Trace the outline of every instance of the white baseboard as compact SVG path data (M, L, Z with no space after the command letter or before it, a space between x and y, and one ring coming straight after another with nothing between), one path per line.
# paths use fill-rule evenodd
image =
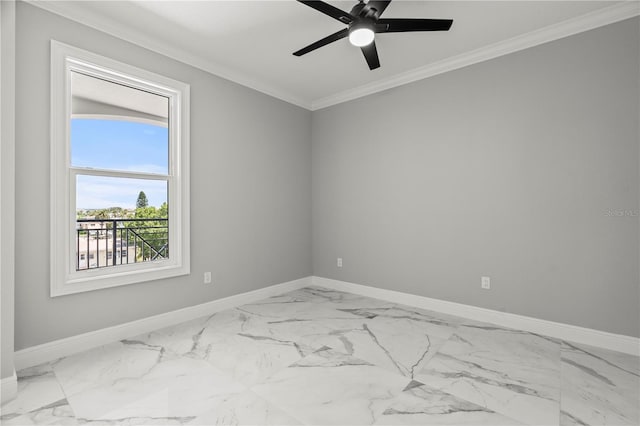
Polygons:
M573 342L594 346L634 355L640 355L640 339L633 337L586 328L509 313L410 294L314 276L311 281L315 285L416 307L507 327L526 331Z
M565 340L636 355L640 355L640 339L576 326L539 319L415 295L314 276L279 284L146 318L54 341L17 351L14 358L16 371L27 368L99 346L201 317L217 312L308 286L312 284L324 287L389 301L507 327L523 330ZM1 380L2 402L15 397L17 382L15 375Z
M14 369L12 376L0 379L0 404L3 404L15 398L17 394L17 377Z
M270 286L252 291L165 313L134 321L62 339L27 348L15 352L14 362L16 370L20 370L113 342L129 338L183 322L210 315L210 314L301 288L311 284L311 276L300 279Z

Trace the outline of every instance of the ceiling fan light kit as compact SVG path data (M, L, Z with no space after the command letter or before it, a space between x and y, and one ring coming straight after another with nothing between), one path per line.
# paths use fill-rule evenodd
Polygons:
M357 25L352 25L349 29L349 40L351 44L357 47L362 47L371 44L374 40L375 35L371 25L369 25L362 23L355 24Z
M351 44L360 48L371 71L381 66L379 60L375 40L375 33L411 32L420 31L448 31L453 23L452 19L391 18L387 19L380 17L392 0L370 0L366 3L361 0L352 8L350 12L346 12L320 0L296 0L318 11L349 26L293 53L296 56L301 56L343 38L348 37Z

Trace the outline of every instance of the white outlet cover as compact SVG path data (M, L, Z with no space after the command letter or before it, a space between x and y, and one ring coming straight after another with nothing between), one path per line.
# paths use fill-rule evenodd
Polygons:
M481 277L481 287L484 289L490 289L490 277Z

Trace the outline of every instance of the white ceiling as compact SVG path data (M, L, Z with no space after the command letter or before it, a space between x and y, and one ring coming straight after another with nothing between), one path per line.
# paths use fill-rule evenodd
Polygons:
M344 27L341 23L295 1L148 1L131 0L127 1L32 2L37 5L256 89L307 108L314 109L507 53L638 14L638 1L418 1L394 0L384 13L384 17L449 18L454 20L451 30L446 32L378 34L376 40L382 68L370 72L360 51L344 39L301 57L292 56L292 52ZM327 1L344 10L350 10L355 1Z

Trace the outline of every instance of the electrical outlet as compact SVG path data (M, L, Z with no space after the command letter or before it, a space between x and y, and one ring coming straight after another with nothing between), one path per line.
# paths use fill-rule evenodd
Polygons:
M203 280L205 284L209 284L213 281L212 280L211 272L205 272L204 274L204 278Z
M481 277L481 288L484 289L490 289L490 277Z
M343 266L343 262L342 258L337 258L337 267L341 267L340 268Z

